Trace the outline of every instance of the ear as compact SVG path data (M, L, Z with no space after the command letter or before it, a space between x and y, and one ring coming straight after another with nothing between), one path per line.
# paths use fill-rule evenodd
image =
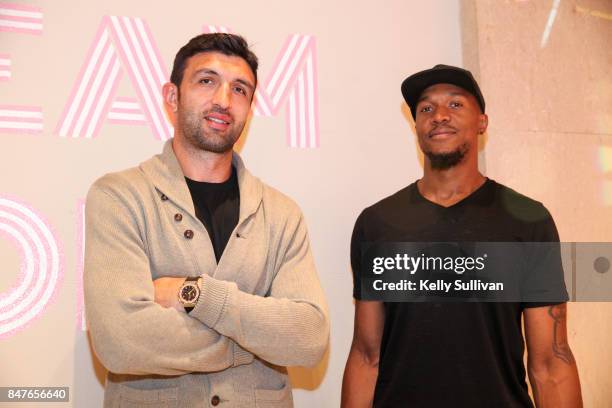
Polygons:
M162 92L164 104L169 114L170 112L174 113L178 111L178 89L176 85L170 82L164 84L162 88Z
M485 114L480 114L479 118L479 122L478 126L479 130L479 134L483 134L486 132L488 125L488 116Z

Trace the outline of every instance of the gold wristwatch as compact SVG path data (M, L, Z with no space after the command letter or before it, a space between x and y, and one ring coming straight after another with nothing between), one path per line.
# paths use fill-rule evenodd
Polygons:
M184 307L187 313L191 312L197 303L200 295L200 285L201 277L188 277L181 286L179 290L178 297L179 301Z

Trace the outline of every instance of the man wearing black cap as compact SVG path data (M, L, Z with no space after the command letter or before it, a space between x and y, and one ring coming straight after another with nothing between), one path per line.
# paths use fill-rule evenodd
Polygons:
M400 303L362 300L360 272L362 243L392 242L558 242L559 237L552 217L542 204L518 193L482 175L478 170L478 136L486 131L488 123L484 98L470 71L451 66L437 65L433 68L411 75L402 84L401 90L414 118L419 145L425 156L423 177L405 188L365 209L356 221L351 244L351 260L354 276L355 317L354 336L343 379L342 406L347 407L533 407L525 380L524 345L521 322L523 317L528 356L528 370L536 407L582 407L581 394L576 364L567 342L566 323L566 306L565 302L507 303Z

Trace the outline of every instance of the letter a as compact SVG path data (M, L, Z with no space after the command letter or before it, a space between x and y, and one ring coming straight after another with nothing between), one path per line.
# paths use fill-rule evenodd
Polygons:
M161 87L167 80L168 74L146 24L141 18L104 16L88 55L78 76L55 132L63 137L82 138L92 138L98 134L103 120L107 118L116 119L120 117L122 108L128 110L122 115L123 122L144 123L149 125L158 140L168 140L172 134L172 128L165 115L162 102ZM136 103L126 104L125 98L115 98L116 91L124 70L128 73L131 83L137 94ZM132 105L140 106L140 110L134 114Z

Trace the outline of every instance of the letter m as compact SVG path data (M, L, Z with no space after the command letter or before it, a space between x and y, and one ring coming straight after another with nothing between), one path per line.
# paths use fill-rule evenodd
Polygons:
M161 88L168 78L167 72L147 26L140 18L104 16L86 60L74 85L69 99L56 129L56 133L63 137L90 138L98 134L104 119L108 119L112 122L149 125L158 140L168 140L172 134L172 128L165 115L162 102ZM116 91L125 70L128 74L138 98L115 98Z
M282 107L286 107L286 137L288 146L302 148L315 148L319 146L318 103L318 91L315 38L311 35L293 34L288 37L268 77L259 84L255 93L254 112L255 116L276 116ZM204 32L229 32L226 27L209 25L204 27Z

